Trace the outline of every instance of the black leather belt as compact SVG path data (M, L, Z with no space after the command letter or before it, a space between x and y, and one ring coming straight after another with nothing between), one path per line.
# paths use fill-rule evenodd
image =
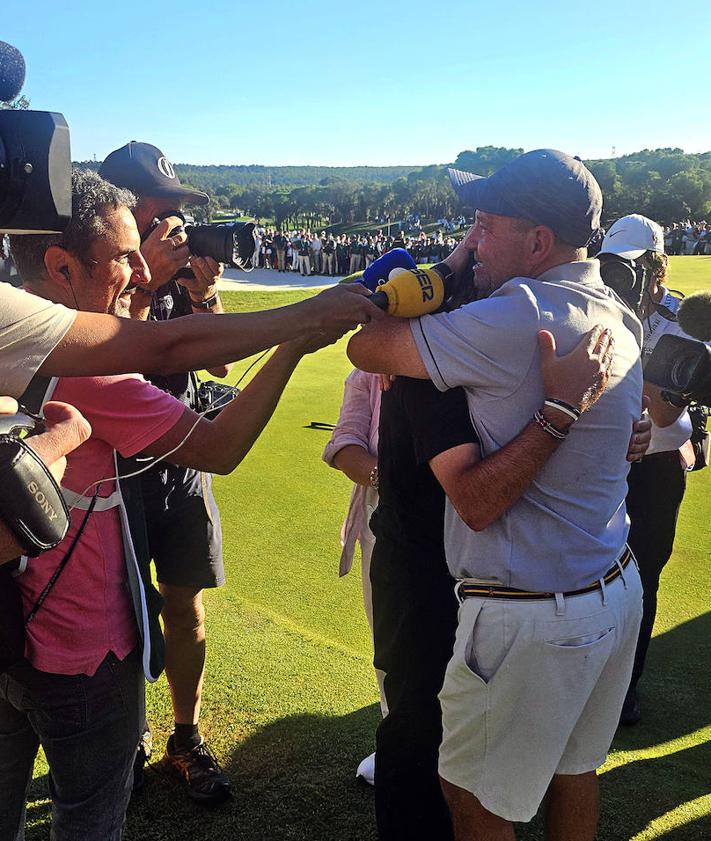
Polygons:
M518 600L534 600L555 599L556 593L552 592L529 591L495 585L491 585L459 581L455 587L455 593L460 602L467 598L473 597ZM602 589L603 583L607 585L619 577L624 569L633 558L632 552L627 545L623 554L603 578L586 587L561 593L562 597L571 597L585 594Z

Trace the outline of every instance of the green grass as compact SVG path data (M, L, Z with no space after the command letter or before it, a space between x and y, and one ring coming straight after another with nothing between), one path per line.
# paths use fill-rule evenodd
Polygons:
M355 764L373 748L373 733L378 720L377 691L372 671L369 632L362 612L359 573L338 579L339 529L351 489L348 480L319 461L329 433L308 428L311 421L336 421L347 364L342 343L303 360L262 438L234 474L215 480L222 513L229 584L207 594L208 660L202 727L233 781L236 797L217 811L205 811L189 803L175 787L158 773L150 773L147 788L130 807L126 837L130 841L176 841L191 838L237 841L366 841L375 838L372 791L354 783ZM711 671L709 667L711 526L708 513L711 470L690 475L673 558L663 574L659 615L642 688L644 723L620 734L601 776L603 796L600 841L700 841L711 837ZM46 767L38 762L29 811L28 841L48 838ZM148 711L159 753L171 728L171 711L164 677L148 690ZM674 284L688 291L711 283L711 258L674 258ZM226 293L229 309L244 310L288 303L311 292L257 293ZM520 839L540 839L540 821L520 829ZM248 363L243 360L229 378L233 381Z
M711 256L699 256L693 257L678 256L670 258L669 288L678 289L687 295L700 290L711 288Z

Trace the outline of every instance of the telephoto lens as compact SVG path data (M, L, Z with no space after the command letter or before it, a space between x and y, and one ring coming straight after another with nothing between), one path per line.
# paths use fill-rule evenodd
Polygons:
M198 224L187 224L183 227L188 238L188 247L192 255L203 257L210 257L222 263L241 269L247 268L255 251L254 223L248 222L234 222L232 223Z

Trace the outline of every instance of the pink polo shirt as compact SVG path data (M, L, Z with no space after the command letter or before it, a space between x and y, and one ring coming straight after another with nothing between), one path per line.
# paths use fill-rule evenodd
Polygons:
M92 512L82 535L67 565L28 628L25 655L35 668L52 673L93 675L110 650L122 660L137 644L137 631L127 581L118 509L114 508L103 512ZM115 476L113 449L127 457L139 453L173 427L186 409L182 403L144 380L140 375L61 379L52 398L73 404L93 426L91 438L68 456L63 485L72 491L93 494L96 488L86 489L96 480ZM21 588L26 616L66 553L87 512L75 508L67 536L56 548L28 561L27 570L15 579ZM115 489L115 481L106 481L100 486L99 497L109 496Z

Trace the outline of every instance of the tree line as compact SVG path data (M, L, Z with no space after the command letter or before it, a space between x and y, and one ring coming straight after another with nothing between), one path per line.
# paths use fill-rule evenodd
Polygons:
M451 218L462 212L462 207L449 185L446 173L447 165L377 167L239 166L202 166L176 163L175 168L182 182L210 194L207 216L230 213L273 219L277 225L320 227L361 223L380 225L389 220L395 223L414 213L424 220ZM699 220L711 217L711 152L690 155L678 148L661 148L608 159L589 160L585 162L599 182L604 194L604 222L608 223L622 215L636 211L664 223L689 219ZM523 149L486 146L460 152L451 166L487 176L521 153ZM82 162L80 166L97 167L96 162Z

